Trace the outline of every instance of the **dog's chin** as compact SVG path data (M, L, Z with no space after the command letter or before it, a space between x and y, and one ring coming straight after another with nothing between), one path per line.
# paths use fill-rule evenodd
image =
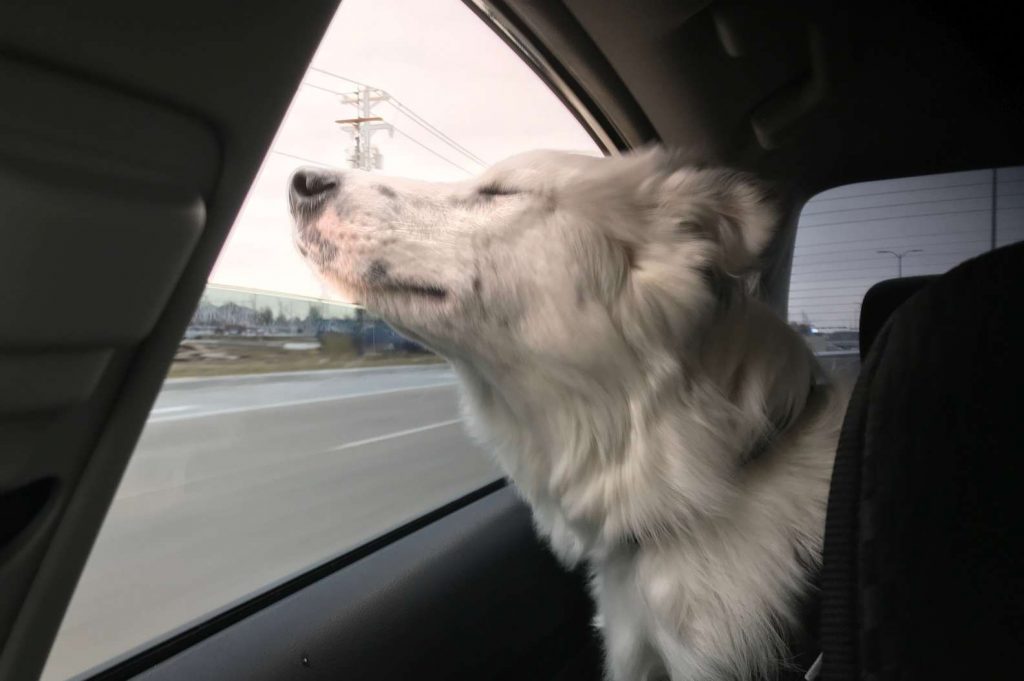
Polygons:
M367 310L380 316L390 323L418 326L424 323L429 323L443 318L450 302L448 292L442 288L417 284L366 285L360 289L360 302Z
M358 283L348 279L335 276L331 273L323 273L322 271L318 273L320 280L327 284L327 287L335 294L348 303L359 306L364 306L365 293Z
M348 302L365 307L370 312L381 315L387 319L396 316L403 318L416 318L424 314L434 316L451 301L450 291L436 284L424 282L391 278L370 282L361 277L340 276L336 273L329 273L325 278L330 288Z

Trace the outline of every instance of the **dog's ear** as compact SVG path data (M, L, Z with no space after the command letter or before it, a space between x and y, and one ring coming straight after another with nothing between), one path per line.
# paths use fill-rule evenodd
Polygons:
M685 168L671 172L657 189L655 213L659 222L668 220L686 235L710 240L715 246L709 254L714 262L724 273L739 276L756 269L761 255L772 239L779 220L778 206L767 186L748 173L725 169L695 169Z
M610 235L623 253L625 290L629 293L627 308L623 313L644 335L678 339L700 326L694 323L734 288L726 285L731 279L744 280L757 269L759 257L771 240L778 220L778 210L768 191L749 174L729 170L669 167L664 164L660 173L655 169L640 186L637 198L630 208L641 210L642 220L606 219L608 225L628 225L625 229L611 229ZM616 207L624 202L611 202Z

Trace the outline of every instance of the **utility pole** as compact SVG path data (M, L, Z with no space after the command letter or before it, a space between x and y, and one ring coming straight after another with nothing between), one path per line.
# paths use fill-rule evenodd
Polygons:
M914 253L924 252L922 249L912 249L901 252L897 252L889 250L878 250L877 253L882 254L889 254L895 256L898 262L898 277L902 279L902 261L905 256Z
M393 137L394 127L372 112L375 106L390 99L390 95L381 90L361 85L356 92L342 96L342 103L355 106L358 114L354 117L334 121L343 126L353 138L354 144L353 152L347 159L353 168L369 171L382 168L382 158L378 149L371 144L372 135L379 131L386 131Z

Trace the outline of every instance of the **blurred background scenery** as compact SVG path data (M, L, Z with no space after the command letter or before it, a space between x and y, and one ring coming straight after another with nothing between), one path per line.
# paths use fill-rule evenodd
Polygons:
M205 291L182 341L169 374L171 378L389 365L393 364L437 362L442 361L420 345L401 336L383 321L367 313L363 308L338 301L210 284Z

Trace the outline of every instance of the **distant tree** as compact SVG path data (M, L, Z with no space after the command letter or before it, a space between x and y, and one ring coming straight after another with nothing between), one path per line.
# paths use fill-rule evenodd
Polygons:
M309 327L309 332L318 336L322 330L324 319L321 307L317 305L310 305L309 311L307 315L306 322Z
M287 318L283 313L279 312L274 321L275 326L286 326L289 324L289 320Z
M257 323L263 326L267 326L273 323L274 319L273 310L269 307L265 307L258 310L256 317Z
M365 309L361 308L357 308L355 312L355 318L356 320L354 338L356 352L358 356L363 356L365 349L365 338L366 318Z

